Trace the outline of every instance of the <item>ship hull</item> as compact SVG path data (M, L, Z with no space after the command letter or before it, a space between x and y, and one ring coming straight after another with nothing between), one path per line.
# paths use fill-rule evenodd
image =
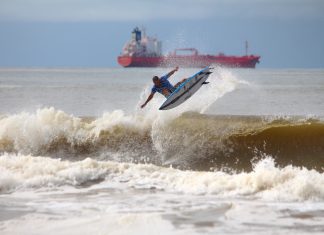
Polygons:
M161 64L163 60L163 58L161 57L137 57L123 56L119 56L118 58L118 62L121 66L126 67L159 67Z
M126 67L170 67L174 66L189 67L205 67L211 64L227 67L251 68L255 68L256 64L259 63L260 57L252 55L246 56L223 56L201 55L186 56L176 55L170 55L172 56L156 57L142 57L120 56L118 58L118 62L121 66Z

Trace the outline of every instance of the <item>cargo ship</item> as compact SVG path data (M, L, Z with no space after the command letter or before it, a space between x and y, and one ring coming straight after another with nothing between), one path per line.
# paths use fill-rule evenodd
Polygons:
M200 54L196 48L182 48L176 49L172 52L166 55L162 55L162 42L156 38L147 36L145 30L141 30L136 27L132 32L132 39L124 45L121 55L117 59L119 64L124 67L170 67L174 66L191 67L204 67L212 64L215 65L227 67L254 68L260 59L260 56L254 55L248 55L248 44L246 41L246 55L242 56L230 56L220 53L217 55Z

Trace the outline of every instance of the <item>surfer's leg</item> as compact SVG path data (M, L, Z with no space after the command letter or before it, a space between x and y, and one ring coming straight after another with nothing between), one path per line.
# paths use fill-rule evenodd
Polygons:
M187 78L182 79L180 82L179 82L175 84L175 88L176 88L181 84L187 80Z

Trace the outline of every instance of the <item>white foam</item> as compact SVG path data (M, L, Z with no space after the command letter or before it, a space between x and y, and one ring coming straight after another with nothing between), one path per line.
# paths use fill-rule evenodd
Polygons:
M45 108L36 110L36 113L22 113L5 117L0 120L0 142L8 143L12 143L13 150L18 152L27 154L41 151L42 149L46 149L51 143L60 138L65 138L67 142L72 145L84 142L95 136L96 130L91 123L89 124L76 117L67 114L62 111L51 108Z
M144 122L141 117L129 116L125 115L122 110L116 110L110 113L104 113L102 117L96 119L90 122L87 122L77 117L64 113L63 111L57 110L52 107L50 108L39 109L34 113L24 113L3 117L0 120L0 147L6 145L11 150L25 154L35 154L47 149L52 143L59 139L65 139L71 146L84 143L91 141L95 141L99 136L102 131L108 131L117 126L121 126L127 128L136 128L138 131L145 130L151 123ZM10 147L7 145L13 145Z
M89 158L82 161L74 162L65 161L43 157L39 157L5 154L0 157L0 192L6 192L46 187L55 188L65 185L74 186L99 180L106 179L101 183L102 187L116 183L132 188L143 188L151 189L152 187L170 192L189 194L209 194L214 195L220 198L238 197L251 198L255 197L271 201L303 201L307 200L324 201L324 174L313 170L302 169L290 166L281 169L274 166L273 160L269 158L259 162L251 173L228 174L220 171L214 172L206 172L184 171L170 168L166 168L150 165L97 161Z

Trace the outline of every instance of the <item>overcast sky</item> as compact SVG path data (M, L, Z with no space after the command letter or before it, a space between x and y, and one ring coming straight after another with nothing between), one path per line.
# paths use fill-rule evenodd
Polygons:
M73 67L106 67L117 66L116 58L120 52L123 45L129 38L131 30L136 26L145 26L147 34L159 37L163 42L164 53L178 47L195 47L205 53L211 54L221 52L228 54L239 55L244 54L244 43L247 39L250 43L250 53L261 55L261 62L258 67L291 68L295 67L308 68L324 68L324 0L159 0L121 0L115 1L105 0L0 0L0 66L5 67L22 66L45 67L56 67L60 66Z

